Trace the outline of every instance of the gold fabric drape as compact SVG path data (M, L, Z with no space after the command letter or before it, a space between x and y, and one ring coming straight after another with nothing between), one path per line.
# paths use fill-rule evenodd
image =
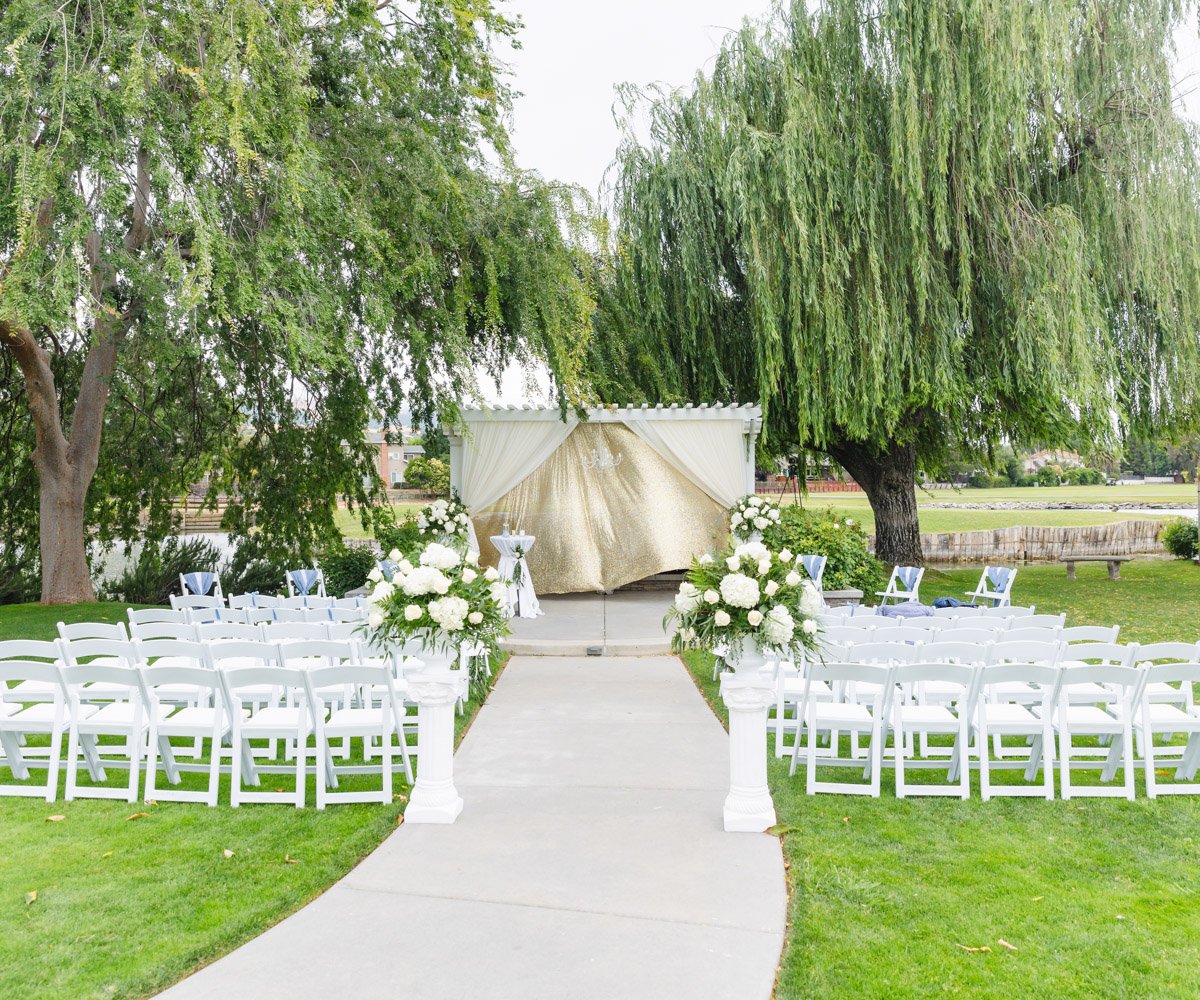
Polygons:
M580 424L549 459L495 504L474 517L483 563L494 565L498 557L489 537L500 533L507 516L511 532L522 530L537 537L527 561L538 594L608 591L655 574L686 567L693 556L723 544L727 528L724 508L673 468L627 427L612 423Z

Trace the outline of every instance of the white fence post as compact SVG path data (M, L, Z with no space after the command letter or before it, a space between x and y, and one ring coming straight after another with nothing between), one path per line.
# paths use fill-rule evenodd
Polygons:
M730 789L724 804L723 816L725 832L763 832L776 823L776 815L767 782L767 711L775 700L774 686L763 676L722 674L720 692L729 713Z
M418 743L416 779L404 814L406 823L452 824L463 810L463 801L454 784L453 771L455 706L457 701L459 685L459 673L446 670L416 672L408 677L407 695L418 704Z

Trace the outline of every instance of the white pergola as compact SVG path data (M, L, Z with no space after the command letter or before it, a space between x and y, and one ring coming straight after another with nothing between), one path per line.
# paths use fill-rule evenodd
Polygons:
M490 546L483 541L503 519L516 519L539 535L536 552L529 562L549 592L605 589L686 564L692 554L725 532L723 511L754 488L756 439L761 429L761 409L755 405L713 403L705 405L596 406L582 414L535 406L463 407L456 424L445 428L450 440L451 485L473 513L485 558ZM591 569L572 574L571 562Z

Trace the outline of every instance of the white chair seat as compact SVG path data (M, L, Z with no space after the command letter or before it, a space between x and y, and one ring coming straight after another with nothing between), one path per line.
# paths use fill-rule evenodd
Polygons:
M295 733L304 716L306 721L307 711L298 707L272 706L259 710L242 724L243 735L267 733L285 735Z
M390 708L386 711L381 708L353 708L334 711L324 727L326 737L334 737L344 735L357 735L364 731L374 733L382 731L386 720L390 724L392 714Z
M1024 705L1011 703L1001 703L986 705L986 720L989 728L1023 725L1035 728L1040 728L1041 722L1037 714Z
M191 706L184 708L164 719L158 725L159 735L174 736L205 736L211 734L217 714L217 708ZM222 729L228 724L222 709L221 718Z
M954 731L958 729L958 719L946 706L934 705L897 705L893 711L893 718L895 722L903 724L905 728L917 727L921 728L932 727L942 727Z
M1147 682L1145 690L1146 694L1151 702L1177 704L1185 704L1187 700L1187 694L1177 686L1163 682Z
M6 692L9 701L17 702L53 701L55 694L61 690L60 686L52 682L44 681L27 680L20 682Z
M783 678L781 682L782 690L786 696L803 697L806 682L804 678L798 677ZM821 700L832 700L832 691L827 683L819 681L812 684L809 691L810 698Z
M11 729L32 731L36 727L47 732L51 730L55 715L55 706L49 702L39 702L6 716L0 717L0 726ZM90 716L96 709L92 706L83 704L80 708L81 716Z
M1090 732L1100 731L1120 733L1122 729L1122 723L1102 709L1093 705L1070 705L1066 711L1064 720L1061 710L1056 716L1056 722L1064 722L1073 728L1082 728Z
M1171 704L1157 703L1151 703L1148 707L1148 719L1156 726L1178 725L1181 731L1197 727L1200 723L1200 717L1194 714L1186 712Z
M826 728L833 726L852 724L859 724L869 729L873 724L871 713L866 706L857 703L843 702L830 704L815 702L812 706L815 727Z
M135 715L134 706L126 702L116 702L97 707L95 711L82 721L79 727L80 732L97 733L102 733L111 728L127 729L133 724ZM142 721L145 725L145 716ZM81 710L86 706L81 706Z

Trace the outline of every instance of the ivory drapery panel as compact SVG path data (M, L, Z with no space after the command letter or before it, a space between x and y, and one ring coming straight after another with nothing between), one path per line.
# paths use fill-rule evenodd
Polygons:
M721 545L727 532L726 509L661 457L659 452L626 426L610 423L578 423L554 453L537 464L534 471L484 509L476 504L475 524L485 563L494 565L498 556L488 537L499 533L507 515L511 529L534 534L537 539L527 561L538 594L607 591L661 572L687 567L693 555ZM587 467L595 455L606 453L621 460L613 468Z
M741 419L692 421L653 420L636 417L626 421L628 427L682 474L726 507L732 507L746 492L745 470L746 454L745 422Z
M466 452L459 498L472 510L486 509L542 465L566 439L577 420L572 415L568 420L526 421L484 420L472 422L469 434L464 437L463 447Z

